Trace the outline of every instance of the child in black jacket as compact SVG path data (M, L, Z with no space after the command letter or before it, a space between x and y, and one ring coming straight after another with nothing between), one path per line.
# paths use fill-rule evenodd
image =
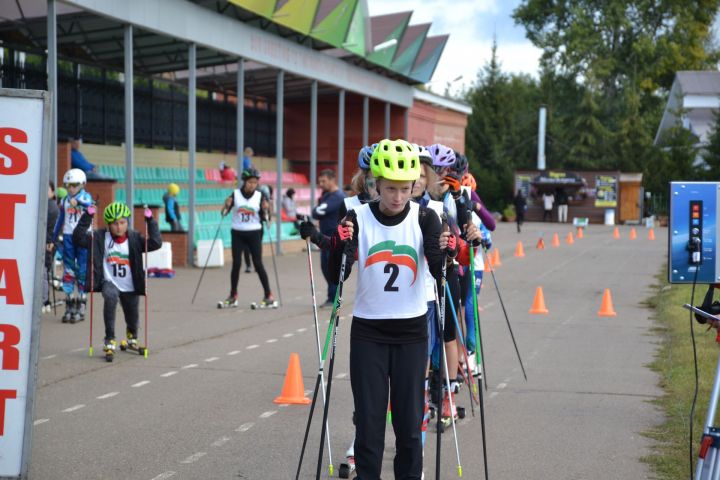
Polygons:
M142 255L147 244L147 252L161 249L162 241L158 226L149 209L144 210L148 234L147 242L144 235L129 228L130 208L122 202L113 202L106 207L103 215L107 228L94 229L92 233L88 231L95 211L95 207L88 208L81 218L73 233L73 243L79 247L88 248L92 253L87 265L92 273L91 292L102 292L104 303L104 317L105 329L104 350L107 360L111 362L117 346L114 329L116 308L119 300L122 307L127 327L127 339L122 346L137 350L141 349L137 344L139 320L138 308L140 296L146 294L146 288Z

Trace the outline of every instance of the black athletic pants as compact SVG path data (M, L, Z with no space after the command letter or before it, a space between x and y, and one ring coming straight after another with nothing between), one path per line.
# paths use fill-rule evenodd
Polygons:
M350 376L355 408L356 430L354 453L358 480L380 480L384 447L386 417L389 399L392 406L392 422L396 440L396 454L394 460L395 480L420 480L422 473L422 441L421 432L424 410L424 385L427 356L427 340L410 344L386 344L350 337Z
M255 270L257 273L263 288L265 297L269 296L271 292L267 275L262 262L262 230L250 231L245 231L231 230L232 254L231 285L230 295L233 296L237 295L237 288L242 261L242 252L246 247L250 252Z
M136 339L138 335L139 315L139 296L132 292L120 292L116 286L111 281L104 281L102 284L102 294L104 301L104 305L103 309L105 328L105 343L115 338L115 330L116 310L118 302L121 304L127 327L127 331Z

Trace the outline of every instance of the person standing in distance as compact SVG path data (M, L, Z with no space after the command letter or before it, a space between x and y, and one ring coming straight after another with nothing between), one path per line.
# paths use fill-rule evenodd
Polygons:
M338 187L336 176L334 171L329 169L324 169L319 173L318 180L318 185L323 192L316 207L312 210L312 217L319 221L321 235L330 236L334 233L337 226L338 214L339 210L343 204L345 195ZM337 289L337 277L330 275L329 266L329 252L325 250L321 250L321 267L323 275L328 285L327 299L321 308L327 308L333 305Z

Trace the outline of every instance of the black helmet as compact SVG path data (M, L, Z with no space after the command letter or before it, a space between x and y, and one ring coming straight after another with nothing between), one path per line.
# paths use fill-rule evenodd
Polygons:
M466 156L456 151L456 161L452 168L453 170L461 176L468 172L468 161Z
M244 169L241 175L242 180L246 180L250 178L255 178L260 179L260 174L257 169L250 167L252 168Z

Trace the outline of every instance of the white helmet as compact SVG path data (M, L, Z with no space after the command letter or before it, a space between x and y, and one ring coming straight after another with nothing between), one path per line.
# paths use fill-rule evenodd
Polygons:
M417 144L413 144L416 149L420 161L427 164L432 165L432 158L427 148L423 146Z
M80 184L85 185L87 180L86 175L81 169L74 168L69 170L64 174L63 178L63 182L65 185L72 184Z

